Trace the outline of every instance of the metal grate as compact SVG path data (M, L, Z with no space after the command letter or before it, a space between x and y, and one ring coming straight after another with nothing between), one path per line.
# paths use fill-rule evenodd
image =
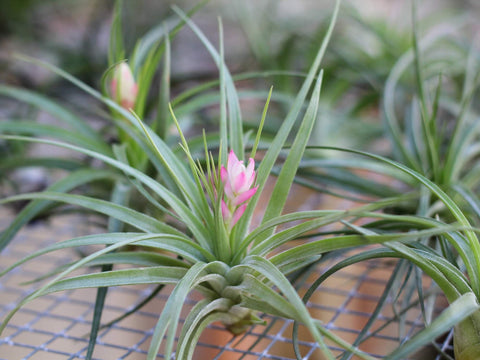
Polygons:
M0 360L29 359L81 359L85 358L95 295L95 288L54 294L39 298L21 308L8 325L0 340ZM328 328L347 341L353 342L367 321L377 302L393 268L392 262L376 260L346 268L327 280L314 295L308 305L310 311L325 323ZM201 337L195 353L195 359L245 360L262 359L295 359L291 338L293 322L264 315L268 325L251 327L244 335L234 337L218 324L211 325ZM136 360L145 358L153 330L166 298L169 288L133 315L100 332L94 358L103 360L118 359ZM71 250L44 255L12 271L0 279L0 318L4 317L21 299L32 291L36 285L18 285L47 273L57 266L75 259L75 253ZM53 242L79 235L79 222L73 217L63 217L48 224L41 222L27 226L2 253L1 262L2 269L19 259ZM399 344L399 330L406 339L423 327L420 310L416 308L409 309L403 326L394 320L395 314L391 306L386 306L372 328L373 335L362 344L361 349L380 359ZM109 290L102 322L106 322L119 316L133 307L146 296L152 288L145 286L116 287ZM318 345L312 341L305 329L300 328L300 347L304 359L321 359ZM298 291L302 294L329 263L320 265L304 282ZM442 351L451 352L451 334L447 334L437 345ZM421 354L421 359L442 359L432 347ZM0 229L5 227L12 217L0 209ZM198 294L192 294L183 312L183 318L198 299ZM332 345L333 353L340 356L341 350ZM445 304L440 298L437 305L440 311Z

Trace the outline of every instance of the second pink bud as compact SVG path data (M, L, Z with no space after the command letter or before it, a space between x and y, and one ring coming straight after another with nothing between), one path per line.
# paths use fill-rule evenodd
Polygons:
M126 62L121 62L114 68L113 72L113 76L112 80L110 84L111 88L111 93L114 100L126 109L134 108L138 92L138 86L135 80L132 72L129 66Z

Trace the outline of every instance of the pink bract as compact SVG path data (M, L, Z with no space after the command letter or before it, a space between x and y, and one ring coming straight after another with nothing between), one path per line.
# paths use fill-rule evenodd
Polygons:
M258 187L251 187L254 185L256 173L255 172L255 164L252 158L249 159L247 167L245 167L244 162L238 159L232 149L228 156L226 169L222 164L220 171L220 177L224 187L225 202L223 199L222 202L222 214L226 222L233 226L240 218L243 214L246 208L246 202L255 195Z

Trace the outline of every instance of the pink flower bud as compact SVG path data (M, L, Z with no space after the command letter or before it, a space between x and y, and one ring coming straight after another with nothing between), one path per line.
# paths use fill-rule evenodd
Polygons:
M121 62L114 68L113 73L113 77L111 83L111 95L120 105L126 109L129 109L134 107L138 91L138 86L136 83L131 70L129 66L126 62Z
M254 160L250 158L247 168L243 163L243 161L239 161L237 157L233 151L230 151L227 161L227 169L222 165L220 173L221 179L224 185L225 196L236 205L238 205L250 199L256 192L257 187L251 188L255 180Z
M222 164L220 171L220 178L223 184L225 200L222 200L222 214L226 223L230 224L232 228L243 214L246 208L246 202L255 195L258 187L253 187L255 180L254 160L250 158L246 168L243 161L239 161L232 149L228 156L226 169Z

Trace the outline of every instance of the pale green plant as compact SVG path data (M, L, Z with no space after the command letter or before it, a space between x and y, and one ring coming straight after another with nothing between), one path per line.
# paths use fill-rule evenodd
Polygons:
M386 80L382 105L386 128L392 151L392 156L397 162L371 154L364 153L362 158L347 156L333 161L329 158L319 160L314 157L325 152L319 148L306 156L298 181L324 192L325 180L331 185L325 191L367 203L383 197L394 198L398 200L382 210L388 213L422 216L434 226L444 226L450 223L459 224L466 230L450 232L406 244L384 244L391 250L377 249L348 259L332 268L332 272L356 262L378 257L398 257L407 259L415 267L416 279L410 283L423 303L420 271L435 280L444 295L453 303L467 293L474 303L479 301L479 259L478 236L471 229L479 224L478 175L478 133L477 114L474 103L479 83L478 72L478 53L473 45L467 50L462 42L444 31L434 31L421 38L413 6L414 27L411 47L396 62ZM479 357L478 312L473 306L472 312L464 321L462 315L457 319L454 313L432 321L428 314L431 310L422 305L426 327L437 334L454 328L454 343L456 359L471 359ZM370 235L401 231L410 231L416 227L397 218L370 223L362 228L346 222L351 231ZM392 282L385 291L385 296L379 304L369 323L355 342L359 344L368 338L368 331L385 302L387 293L397 297L404 287L396 288ZM415 92L409 97L401 83L406 78L413 79ZM316 287L324 281L329 272L318 280L304 300L309 298ZM366 171L367 177L359 176L358 170ZM371 174L381 174L380 180ZM346 149L335 149L344 154ZM458 86L460 74L463 82Z

